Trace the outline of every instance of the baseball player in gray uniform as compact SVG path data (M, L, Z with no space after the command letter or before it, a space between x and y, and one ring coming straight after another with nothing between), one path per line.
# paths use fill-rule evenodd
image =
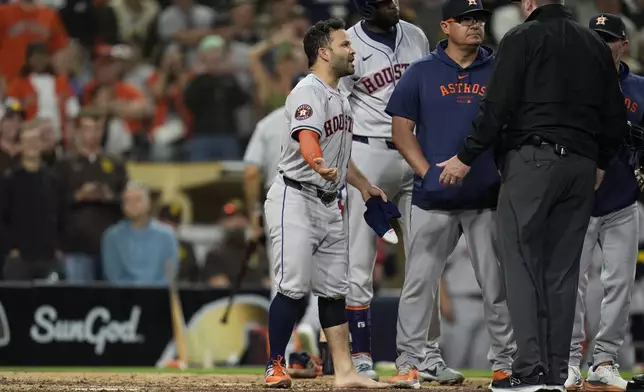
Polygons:
M270 113L257 123L244 155L245 168L244 179L244 191L249 215L253 220L253 237L256 242L264 235L266 239L266 249L270 249L268 225L261 229L262 209L261 200L268 191L278 174L277 167L280 157L282 138L286 126L285 107L281 106ZM295 331L295 339L291 339L286 351L286 358L290 373L294 379L299 373L309 379L312 369L305 364L297 363L292 363L289 353L297 351L307 353L315 357L319 357L317 334L320 328L318 317L317 301L311 293L306 312L298 324ZM301 74L295 77L293 81L294 88L307 74ZM274 284L271 288L271 299L275 296L277 289ZM269 266L273 263L272 252L268 251ZM273 270L271 267L270 271L270 278L274 281ZM263 193L261 186L263 181L264 188ZM295 358L300 359L301 355Z
M408 66L430 52L428 40L420 28L399 19L399 8L397 0L354 0L363 19L348 30L348 34L358 54L355 60L356 73L341 80L341 90L348 96L355 121L353 139L352 158L358 167L375 185L379 186L398 207L402 215L401 224L404 247L407 252L413 180L413 172L391 142L391 117L384 111L395 86ZM350 224L350 250L349 293L347 297L347 305L354 363L359 372L377 380L378 376L374 369L371 354L371 327L370 306L373 296L373 273L376 256L376 235L363 218L366 207L357 189L348 188L346 208ZM440 323L436 303L431 323L426 351L426 359L419 372L423 380L450 383L461 383L464 379L462 374L446 366L440 354L437 338L440 334Z
M596 191L594 209L588 227L582 249L575 320L572 335L568 374L565 386L568 390L610 391L625 391L628 383L621 377L617 367L618 352L624 342L627 331L631 297L634 282L638 248L639 215L636 202L640 194L635 174L638 156L624 147L610 163L601 186ZM629 49L625 25L619 16L610 14L599 14L590 19L589 27L598 33L611 48L627 109L628 120L635 124L642 124L643 113L640 109L644 103L644 78L630 73L627 65L619 59ZM597 245L602 250L604 260L600 277L604 290L601 311L600 329L596 337L591 366L585 384L580 374L581 345L584 340L584 323L585 301L588 278L587 274Z
M277 293L271 303L269 311L269 331L270 357L266 367L265 382L268 387L291 387L291 381L284 363L285 350L296 321L305 310L309 290L318 297L319 320L327 340L334 364L335 386L343 388L385 388L386 384L376 382L358 373L353 365L349 349L349 336L345 298L348 291L348 231L337 201L339 189L347 183L359 189L364 201L374 197L387 197L380 189L372 185L351 161L351 137L354 123L348 101L337 88L340 78L354 73L354 52L342 21L331 19L315 23L304 36L304 47L312 73L302 80L287 97L285 113L287 125L282 138L282 149L278 166L278 174L268 193L265 203L265 215L272 247Z

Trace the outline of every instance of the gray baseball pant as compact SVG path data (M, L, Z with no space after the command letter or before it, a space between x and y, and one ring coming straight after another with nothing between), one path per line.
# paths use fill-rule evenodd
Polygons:
M582 343L585 338L584 324L586 307L586 294L588 283L588 272L596 245L600 246L604 259L600 277L604 288L604 295L601 304L601 317L599 331L595 339L593 358L593 364L612 361L617 362L618 354L627 333L631 296L633 288L638 251L639 227L639 214L636 203L627 207L601 217L591 217L582 250L575 319L570 351L569 366L580 366L582 358Z
M409 366L421 369L429 369L425 351L430 320L434 316L438 285L447 260L456 246L461 234L461 226L470 253L477 281L482 290L487 329L491 337L491 345L488 357L493 370L511 369L512 359L516 350L506 302L502 275L494 247L494 214L493 210L451 211L427 211L412 205L409 255L405 269L405 277L399 305L397 328L397 347L399 354L396 363L398 368Z

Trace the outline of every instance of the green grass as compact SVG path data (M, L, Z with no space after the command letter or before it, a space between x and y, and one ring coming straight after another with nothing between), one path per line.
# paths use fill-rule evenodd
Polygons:
M96 372L139 373L176 373L199 374L232 374L236 375L251 374L263 374L264 370L264 366L244 366L240 367L222 367L211 369L188 369L184 370L174 369L163 369L148 367L0 367L0 372L70 372L87 373ZM471 378L486 378L491 377L491 372L486 370L461 370L466 377ZM394 370L389 366L377 366L379 373L382 377L393 376ZM623 378L627 380L631 380L633 373L625 371L621 373Z

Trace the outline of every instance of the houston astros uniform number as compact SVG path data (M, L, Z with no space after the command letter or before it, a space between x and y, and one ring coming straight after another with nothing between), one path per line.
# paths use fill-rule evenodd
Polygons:
M285 113L287 126L282 138L282 149L276 178L268 193L265 205L265 216L272 246L275 281L278 292L293 299L300 299L311 291L317 296L333 298L347 295L348 241L347 231L338 204L338 191L345 184L351 150L353 121L348 100L313 74L309 74L292 91L286 101ZM332 182L325 180L311 168L301 155L296 133L303 130L315 131L320 135L319 141L327 166L338 168L338 178Z

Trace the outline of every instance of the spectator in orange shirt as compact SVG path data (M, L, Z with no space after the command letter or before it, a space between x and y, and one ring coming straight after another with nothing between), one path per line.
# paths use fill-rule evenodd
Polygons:
M166 50L161 61L159 71L153 73L148 79L148 88L155 100L155 112L150 133L151 145L151 158L156 161L171 161L177 159L177 143L184 139L192 121L191 114L188 110L183 99L183 92L187 82L191 75L182 68L182 54L177 46L169 46Z
M55 10L40 4L36 4L34 0L17 0L16 2L0 5L0 60L0 72L8 84L15 77L19 75L21 68L25 62L25 57L27 46L34 41L44 42L50 54L54 54L58 58L53 61L59 65L63 65L64 50L68 45L69 39L59 16Z
M83 95L83 103L87 106L91 101L109 122L113 119L115 124L122 121L130 135L117 135L131 138L138 133L145 135L144 130L146 121L150 119L153 113L153 107L141 91L132 85L123 81L123 61L127 59L130 54L129 47L122 45L109 46L105 45L100 45L96 52L95 67L95 78L86 85ZM124 151L111 151L106 147L109 153L120 154L133 147L134 141L129 149L123 145ZM106 138L116 137L109 128L110 124L106 124L107 128Z
M27 121L37 117L50 120L56 142L66 140L67 130L67 125L72 123L80 111L79 102L73 91L70 81L66 75L56 75L51 63L51 59L45 43L39 42L33 42L27 45L26 54L26 63L22 66L20 75L12 80L8 89L8 96L19 100L27 115Z

